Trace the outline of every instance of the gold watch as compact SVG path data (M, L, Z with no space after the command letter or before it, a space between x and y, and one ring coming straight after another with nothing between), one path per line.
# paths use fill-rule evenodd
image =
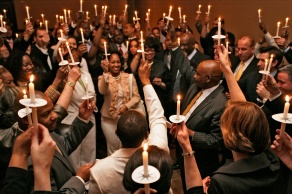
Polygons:
M67 82L68 86L72 87L74 90L75 84L75 82L69 81Z

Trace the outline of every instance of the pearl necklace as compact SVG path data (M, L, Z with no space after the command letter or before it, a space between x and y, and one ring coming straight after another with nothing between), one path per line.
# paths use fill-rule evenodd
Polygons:
M121 76L119 75L115 77L114 76L112 77L116 80L119 80Z

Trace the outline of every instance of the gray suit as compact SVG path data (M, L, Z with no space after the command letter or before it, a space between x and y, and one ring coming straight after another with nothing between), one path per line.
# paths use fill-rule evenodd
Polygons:
M202 178L209 175L216 170L219 166L219 159L218 157L219 151L223 146L223 141L219 122L222 114L225 108L225 105L227 100L225 94L223 93L224 87L220 85L204 99L192 113L186 123L187 127L195 132L194 136L190 138L192 147L195 152L195 156ZM190 103L195 96L201 89L196 86L196 84L192 84L189 89L183 102L181 111L183 112ZM183 156L179 155L183 183L184 183Z

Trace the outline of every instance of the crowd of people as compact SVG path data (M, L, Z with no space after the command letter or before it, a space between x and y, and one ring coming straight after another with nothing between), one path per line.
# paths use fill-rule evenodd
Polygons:
M192 28L182 21L177 28L166 18L159 18L156 26L152 28L148 20L144 34L147 36L142 39L139 21L129 22L125 13L121 14L116 22L107 19L106 14L102 13L89 20L83 12L76 12L76 18L68 18L67 22L58 21L50 32L37 21L28 21L24 32L16 38L12 25L6 18L5 28L8 32L0 32L0 193L130 193L145 193L144 185L135 182L132 178L133 171L143 164L142 154L143 150L142 145L148 143L149 164L159 170L160 176L158 181L150 184L151 193L172 193L171 182L173 169L180 168L183 189L185 193L287 193L292 192L292 152L291 125L281 123L273 119L274 114L282 113L292 97L292 45L289 40L288 28L284 28L280 37L275 38L270 35L263 22L259 22L259 28L263 33L263 37L257 42L250 34L235 39L235 34L224 30L224 19L220 20L222 28L218 28L218 17L214 20L212 28L209 14L204 17L198 13L194 26L201 37L194 37ZM28 117L18 112L25 107L18 101L24 98L24 92L28 93L28 85L33 74L36 91L35 96L46 101L46 105L37 108L38 126L31 126ZM103 131L106 141L106 158L97 158L97 130ZM170 116L177 114L177 101L179 95L181 103L180 112L185 118L181 123L167 125ZM176 164L172 163L169 151L169 144L176 144ZM220 43L211 37L219 33L227 36ZM288 120L292 117L289 113Z

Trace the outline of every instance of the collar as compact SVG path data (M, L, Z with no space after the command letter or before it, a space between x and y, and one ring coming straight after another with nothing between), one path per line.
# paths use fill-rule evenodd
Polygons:
M188 58L190 61L195 54L196 54L197 50L195 48L192 53L188 56Z
M274 77L275 77L276 73L277 75L277 70L274 71L269 74Z
M45 49L41 48L36 44L34 45L44 54L48 55L48 49L47 48Z
M251 62L254 58L254 54L251 58L244 62L243 63L245 64L243 65L247 67Z
M215 89L217 89L220 84L220 83L217 85L207 89L203 89L202 91L202 95L206 96L205 95L207 96L212 93Z

